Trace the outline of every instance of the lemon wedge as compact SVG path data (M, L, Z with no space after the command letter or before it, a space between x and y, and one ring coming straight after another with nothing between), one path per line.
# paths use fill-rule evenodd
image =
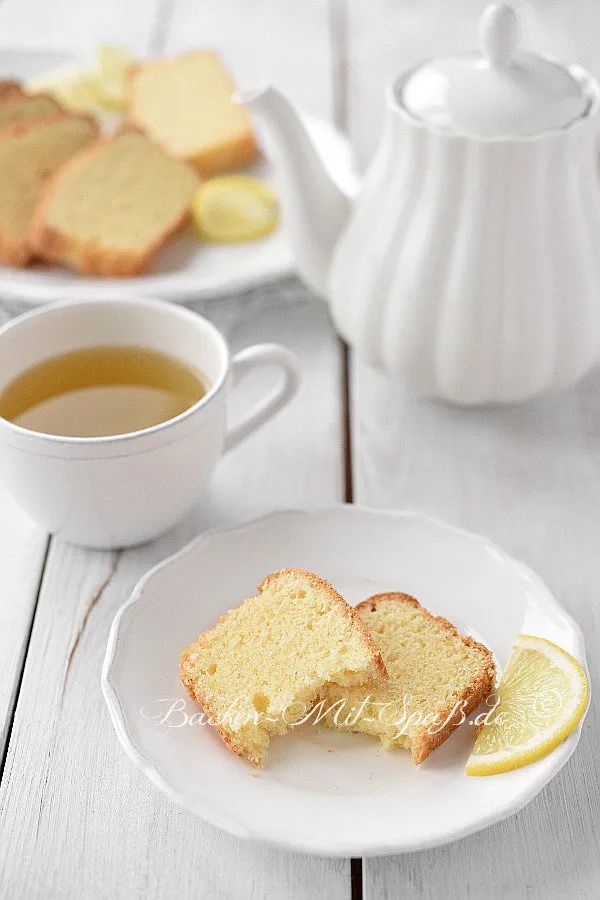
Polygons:
M198 233L203 240L219 243L241 242L260 238L270 233L277 227L279 216L279 205L276 193L261 181L243 175L230 175L213 178L205 182L198 188L192 203L192 217Z
M71 111L101 113L102 105L98 92L96 75L78 66L72 65L67 65L48 74L28 85L28 93L47 93L54 97L62 106Z
M125 49L117 45L103 44L98 52L96 69L94 73L97 93L101 103L108 108L117 111L124 111L126 107L127 95L127 85L128 75L131 69L136 63L136 59Z
M543 638L519 634L497 691L499 703L480 730L466 768L467 775L488 775L506 772L539 759L553 750L572 733L586 710L588 699L588 684L586 674L579 662L563 649Z
M89 70L76 65L67 65L47 74L29 85L28 90L33 93L42 92L50 93L66 108L72 111L93 113L99 115L106 111L120 112L125 110L127 95L127 79L130 69L136 62L135 58L124 49L114 45L103 45L98 52L95 68Z

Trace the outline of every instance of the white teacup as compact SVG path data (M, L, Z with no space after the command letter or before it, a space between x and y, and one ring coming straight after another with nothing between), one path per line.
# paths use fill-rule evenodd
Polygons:
M277 345L257 345L244 350L230 359L226 343L216 328L201 316L182 307L154 300L58 302L19 316L0 329L0 392L19 374L48 357L91 346L110 344L136 345L158 350L200 370L210 385L205 396L181 415L145 430L115 436L88 438L63 437L34 432L0 418L0 475L10 493L32 518L47 530L75 544L99 548L116 548L148 541L168 529L197 503L221 454L259 428L292 398L299 384L298 360L289 350ZM285 376L272 392L249 411L241 421L228 429L226 403L232 384L258 366L278 366Z

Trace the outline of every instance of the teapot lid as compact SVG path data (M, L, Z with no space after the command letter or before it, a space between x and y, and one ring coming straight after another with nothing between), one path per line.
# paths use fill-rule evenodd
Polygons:
M519 21L512 7L502 4L491 4L482 14L479 27L480 53L440 58L417 67L397 89L398 99L408 112L425 122L455 132L485 137L524 136L566 127L585 113L589 103L582 86L565 67L548 59L519 49Z

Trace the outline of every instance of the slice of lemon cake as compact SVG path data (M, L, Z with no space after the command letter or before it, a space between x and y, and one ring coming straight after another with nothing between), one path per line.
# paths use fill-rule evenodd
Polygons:
M91 274L122 276L138 274L146 268L157 251L187 218L191 202L198 185L198 177L191 167L173 158L139 131L126 130L113 137L97 141L63 167L48 184L34 217L30 236L32 245L42 258L67 264L80 271Z
M34 254L29 239L30 224L41 192L49 177L74 154L98 136L98 125L88 116L60 113L55 116L25 123L14 124L0 133L0 258L11 265L24 266Z
M491 692L494 686L495 668L491 652L481 643L460 634L454 626L444 618L433 616L412 597L402 593L384 593L372 597L355 607L380 650L389 678L348 690L331 684L320 695L327 724L347 731L368 733L379 738L385 747L410 749L415 764L421 764L432 751L445 741L456 728Z
M261 765L266 755L271 736L284 734L292 724L304 716L325 684L336 681L344 691L375 677L383 682L387 674L380 655L362 620L328 582L309 572L298 569L285 569L268 575L258 587L258 595L249 598L222 617L214 628L204 633L181 654L181 678L188 692L204 709L229 748L255 765Z
M138 66L130 76L129 113L131 120L173 156L194 164L204 176L244 166L252 162L257 156L257 146L249 113L241 106L235 105L231 99L235 86L217 54L212 49L188 53L172 59L154 61Z

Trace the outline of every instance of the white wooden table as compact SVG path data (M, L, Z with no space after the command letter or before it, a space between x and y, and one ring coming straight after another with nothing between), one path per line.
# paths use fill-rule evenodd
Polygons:
M585 629L593 680L598 674L600 627L600 373L566 395L514 410L469 412L416 402L342 351L323 306L291 278L282 284L196 306L222 329L235 349L258 340L277 340L291 346L303 361L304 383L299 397L285 413L221 463L203 508L156 543L119 554L77 550L39 532L0 490L0 897L9 900L48 898L300 898L571 898L598 897L600 889L599 719L593 703L578 751L558 777L524 812L475 836L439 850L365 862L312 858L246 844L205 824L165 800L128 762L111 728L98 680L110 620L143 572L209 525L238 522L278 507L315 506L345 499L375 506L417 508L485 534L534 567ZM383 111L382 84L403 65L452 46L467 47L482 0L160 0L0 0L0 45L89 50L101 40L122 42L139 54L173 53L198 44L220 46L240 83L276 82L299 104L351 131L361 164L372 153ZM600 69L600 17L595 0L522 2L526 31L536 45ZM0 321L20 311L16 303L0 307Z

